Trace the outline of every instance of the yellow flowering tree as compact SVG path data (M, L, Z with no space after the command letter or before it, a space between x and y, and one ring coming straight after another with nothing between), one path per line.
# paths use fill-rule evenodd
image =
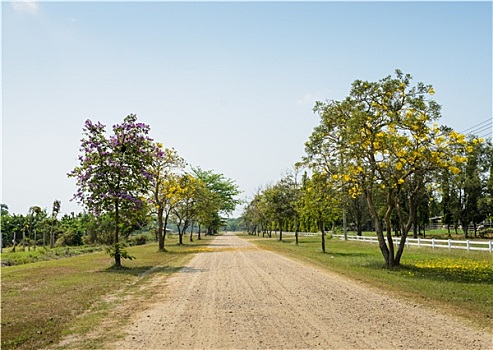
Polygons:
M175 178L174 188L170 191L173 204L172 212L179 231L179 244L183 245L183 236L187 228L189 227L193 220L197 219L201 207L199 202L203 196L201 195L207 191L205 184L202 180L187 173L185 173Z
M158 241L159 251L165 251L164 244L168 219L172 209L176 204L176 199L175 192L177 188L177 182L175 173L185 167L185 160L177 154L176 150L172 149L164 148L161 143L154 143L154 154L153 161L148 172L151 174L151 188L149 196L149 201L157 216L157 227L156 236Z
M363 194L374 222L379 242L379 246L388 268L399 266L407 235L414 221L417 196L436 170L446 168L453 173L460 172L458 165L467 159L463 156L467 144L465 136L435 123L440 118L440 107L431 97L434 93L432 86L421 83L411 85L412 77L396 69L395 76L388 76L376 82L356 80L353 84L348 97L341 101L317 102L313 110L320 115L321 120L306 144L306 153L305 162L318 171L322 170L331 175L333 180L339 182L338 186L346 191L353 197ZM391 233L391 214L397 215L401 224L402 240L396 252ZM384 191L385 203L382 218L375 201L377 193Z

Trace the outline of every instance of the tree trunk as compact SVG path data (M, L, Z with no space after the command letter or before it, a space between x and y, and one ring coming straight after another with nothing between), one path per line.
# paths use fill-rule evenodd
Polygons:
M400 265L400 260L402 256L409 231L410 231L411 227L415 226L416 210L416 206L414 205L415 201L413 195L409 200L409 206L410 210L408 214L409 214L408 221L406 225L402 225L402 235L396 255L394 263L392 267L396 267ZM401 209L399 203L398 205L399 219L402 220Z
M374 205L371 195L372 194L365 190L365 196L370 214L374 220L375 228L379 244L380 249L384 258L387 268L389 268L390 258L390 253L385 241L382 224L378 216L378 213Z
M182 230L181 224L178 224L177 227L178 227L179 241L178 245L183 245L183 236L185 228L184 226Z
M163 233L163 246L164 248L164 243L167 233L167 225L169 217L169 212L167 212L164 219L163 230L164 230ZM166 250L165 247L164 250Z
M13 239L13 247L12 252L15 252L16 250L16 231L14 228L13 236L14 234Z
M199 240L201 240L201 226L199 223L198 227L198 231L197 238Z
M54 219L52 222L50 233L50 248L53 249L54 247Z
M465 235L465 238L469 238L468 231L469 222L465 223L466 222L462 222L462 228Z
M193 229L194 223L192 220L190 232L190 238L189 236L190 242L193 242Z
M325 234L324 225L323 221L320 221L319 226L320 226L321 234L321 240L322 252L325 253L326 253L325 238Z
M118 198L115 202L115 234L114 238L115 250L115 267L119 268L120 266L121 268L121 258L119 249L116 249L117 245L119 242L119 203Z
M279 240L282 241L282 224L283 223L279 222L279 233L280 231L279 236Z
M298 236L299 226L298 220L299 219L295 218L295 241L297 246L299 242Z
M392 235L391 228L390 218L392 211L392 210L391 206L389 206L386 213L385 217L386 231L387 244L388 254L388 260L386 261L388 270L389 269L393 269L395 262L395 254Z
M344 240L346 241L348 240L347 235L347 224L346 211L346 207L344 203L343 210L343 230Z
M358 223L357 226L357 236L362 236L362 227L361 223Z
M158 250L160 251L164 251L164 244L163 227L164 223L163 222L163 217L164 211L162 207L159 207L157 212L158 226L156 234L158 241Z

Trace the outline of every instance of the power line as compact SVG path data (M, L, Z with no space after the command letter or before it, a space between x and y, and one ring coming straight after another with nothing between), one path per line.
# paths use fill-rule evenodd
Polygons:
M483 127L477 129L472 132L469 133L471 134L478 134L488 130L491 131L491 128L492 124L488 124L490 125L487 125Z
M460 132L464 134L468 132L470 133L472 132L477 128L481 128L485 125L482 124L492 124L492 119L490 118L483 121L478 124L472 126L467 129L463 130L464 131ZM472 129L473 131L471 131Z

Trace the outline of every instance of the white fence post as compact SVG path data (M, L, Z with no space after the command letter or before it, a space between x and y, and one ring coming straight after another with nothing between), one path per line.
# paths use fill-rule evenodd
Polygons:
M448 247L450 251L452 247L452 244L450 243L452 243L450 238L449 240L448 238Z
M467 245L467 250L470 251L470 241L468 240L466 241Z

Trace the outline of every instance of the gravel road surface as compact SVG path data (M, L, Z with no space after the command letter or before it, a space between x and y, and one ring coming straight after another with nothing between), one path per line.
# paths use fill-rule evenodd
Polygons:
M490 331L483 331L435 310L398 299L335 274L289 259L277 254L259 249L247 241L229 233L218 237L210 244L216 251L197 254L186 267L164 282L162 293L138 312L132 315L126 337L117 343L105 345L109 349L401 349L493 349L493 337Z

